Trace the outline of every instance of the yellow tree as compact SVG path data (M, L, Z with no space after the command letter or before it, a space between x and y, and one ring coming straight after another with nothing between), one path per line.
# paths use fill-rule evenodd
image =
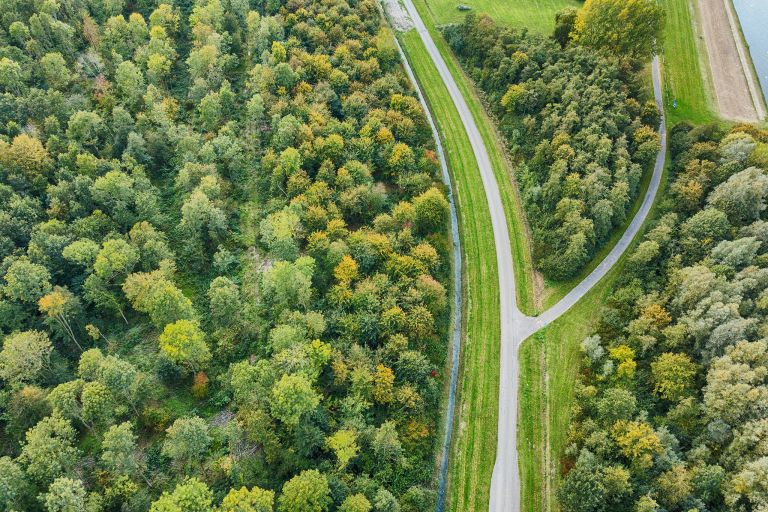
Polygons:
M392 369L382 364L377 364L374 376L373 396L377 403L388 404L394 402L394 386L395 376Z
M77 299L70 291L62 287L56 286L52 291L39 299L38 304L40 311L57 322L82 352L83 349L76 338L71 325L67 317L75 306Z
M613 436L623 455L642 468L647 468L651 466L653 456L661 452L662 448L660 439L651 426L644 422L638 421L630 421L620 420L613 426Z
M343 470L359 451L359 446L357 443L357 435L352 429L343 429L326 438L326 446L333 451L337 458L339 470Z
M211 360L211 353L205 340L205 336L196 321L182 319L170 324L166 325L159 339L161 349L166 356L174 362L188 368L192 371L197 371L203 368Z

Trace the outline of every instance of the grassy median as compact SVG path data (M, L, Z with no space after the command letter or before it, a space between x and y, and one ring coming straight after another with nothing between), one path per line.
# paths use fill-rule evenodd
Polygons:
M507 158L507 153L502 141L502 137L497 133L494 122L490 119L472 82L463 71L455 56L442 36L435 28L437 20L432 16L429 5L435 0L413 0L418 10L460 90L475 120L489 155L502 200L508 227L513 257L518 307L525 313L531 315L538 313L535 302L533 263L525 219L525 215L513 177L513 167ZM434 79L440 80L436 70Z

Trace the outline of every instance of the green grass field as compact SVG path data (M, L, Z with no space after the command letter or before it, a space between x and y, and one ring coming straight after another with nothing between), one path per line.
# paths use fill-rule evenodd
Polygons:
M459 22L463 19L465 12L459 11L456 7L461 4L471 7L472 12L488 14L498 22L507 25L521 28L525 27L533 32L550 34L554 27L554 14L565 7L579 7L584 3L578 0L424 0L436 25Z
M498 277L493 236L489 233L491 222L480 174L467 136L458 113L419 36L414 30L401 35L401 42L428 101L443 141L458 203L460 230L464 256L464 332L458 394L459 407L455 419L454 448L451 457L449 502L452 510L473 511L487 508L490 479L495 457L500 346L499 303Z
M704 42L698 37L696 5L692 0L668 0L664 2L666 10L666 24L665 28L662 60L663 65L665 105L669 126L673 125L680 121L688 121L698 125L716 120L713 106L714 100ZM673 108L673 102L676 98L678 108Z

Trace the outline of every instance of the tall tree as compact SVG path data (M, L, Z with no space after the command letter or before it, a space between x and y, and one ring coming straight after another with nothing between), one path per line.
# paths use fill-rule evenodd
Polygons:
M616 56L646 60L651 58L661 46L664 26L664 10L661 4L653 0L587 0L578 13L575 24L575 42Z

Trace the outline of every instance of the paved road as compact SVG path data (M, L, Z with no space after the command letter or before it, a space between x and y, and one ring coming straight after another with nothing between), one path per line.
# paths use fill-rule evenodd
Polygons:
M538 330L555 320L577 302L610 270L630 244L645 220L657 194L664 166L666 150L666 135L663 118L659 128L662 144L647 193L640 208L622 237L610 253L591 274L560 301L538 317L528 317L519 310L516 301L512 253L506 219L498 187L487 150L471 112L454 79L412 1L402 0L457 109L469 138L480 172L490 212L496 252L499 279L501 339L499 409L496 461L492 477L489 512L509 512L520 510L520 486L517 449L518 373L518 352L521 342ZM657 106L663 112L658 58L653 60L653 81Z

